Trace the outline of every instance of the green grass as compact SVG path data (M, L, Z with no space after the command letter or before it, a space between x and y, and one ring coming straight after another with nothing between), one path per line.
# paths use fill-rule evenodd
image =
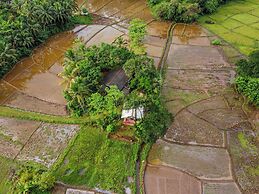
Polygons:
M258 22L259 18L255 16L245 13L240 13L242 14L239 14L232 16L232 19L234 19L244 24L249 24Z
M259 4L257 0L238 0L234 1L230 1L224 5L219 8L216 12L211 15L206 15L200 18L199 21L203 26L229 43L236 48L243 54L248 55L249 53L257 48L255 43L259 40L259 35L258 31L259 27L259 13L258 15L259 8ZM215 24L209 24L205 21L213 21Z
M255 166L257 167L252 167L250 166L247 168L248 172L251 176L259 176L259 165Z
M33 112L29 112L18 109L2 106L0 106L0 116L5 117L16 118L25 120L29 120L40 121L50 123L69 124L82 124L90 122L97 118L94 117L86 117L88 116L78 118L74 117L64 116L57 116L44 114Z
M129 144L124 142L107 139L107 134L100 130L89 126L82 127L75 140L68 146L64 156L62 158L55 166L53 170L56 177L62 182L75 185L82 185L91 188L100 188L105 190L109 190L120 193L123 193L125 186L128 186L135 190L135 182L131 183L132 184L127 183L127 177L133 177L135 180L135 164L137 157L137 153L139 148L139 144Z
M78 15L73 17L73 22L76 24L84 25L88 25L92 23L92 17L90 15L84 16Z
M1 156L0 157L0 188L0 193L10 193L11 187L11 183L9 181L9 176L12 168L15 168L16 164L13 160L5 158Z
M249 139L247 139L245 135L243 134L245 133L240 133L242 132L238 133L238 139L240 143L242 148L247 150L250 151L257 152L257 150L256 146L250 143Z
M245 26L241 26L243 27L240 27L234 30L234 32L241 34L244 36L246 36L252 39L254 39L259 40L259 34L258 30L255 29L251 27Z

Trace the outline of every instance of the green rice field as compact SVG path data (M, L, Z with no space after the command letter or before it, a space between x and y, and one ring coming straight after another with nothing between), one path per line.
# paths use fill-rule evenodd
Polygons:
M199 21L203 26L229 43L235 47L243 54L247 55L253 50L259 48L259 32L258 34L259 26L259 0L233 0L224 5L219 9L214 14L201 17Z

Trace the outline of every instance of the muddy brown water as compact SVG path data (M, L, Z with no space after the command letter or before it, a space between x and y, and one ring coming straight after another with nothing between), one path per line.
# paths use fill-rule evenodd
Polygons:
M35 49L30 57L26 57L16 64L14 68L0 81L0 104L25 109L27 110L48 113L48 108L51 109L50 113L63 115L67 113L64 108L66 103L62 93L64 86L63 81L59 74L62 70L62 63L65 51L72 46L72 44L76 37L76 34L71 32L64 32L52 37L47 41ZM162 22L154 22L150 13L144 0L138 1L134 0L120 1L119 0L107 1L100 0L98 1L90 0L86 4L84 0L78 0L79 7L82 5L88 8L90 12L95 12L101 16L110 17L115 23L122 24L112 27L104 25L94 25L88 26L87 30L83 30L77 33L77 36L82 37L87 42L87 46L98 44L102 42L112 43L117 37L124 35L127 31L124 25L127 26L129 21L133 18L139 17L149 23L148 28L148 32L151 37L158 37L156 42L154 42L155 38L148 38L146 42L149 45L147 50L149 55L153 57L158 65L162 50L170 23ZM153 41L156 45L152 45Z
M1 80L0 95L0 103L5 104L11 103L13 95L21 94L34 97L43 101L64 105L65 101L62 94L63 87L62 84L62 80L58 75L62 70L62 60L65 52L72 44L75 38L75 34L68 32L64 32L52 37L46 42L35 49L34 50L31 56L23 59L15 65L13 69Z

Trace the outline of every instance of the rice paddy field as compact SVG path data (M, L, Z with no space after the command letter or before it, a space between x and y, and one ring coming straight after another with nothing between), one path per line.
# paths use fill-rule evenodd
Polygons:
M210 31L217 35L235 47L243 54L247 55L254 49L259 48L259 32L258 34L259 26L259 0L237 0L228 2L211 15L207 15L200 18L199 22L206 28Z

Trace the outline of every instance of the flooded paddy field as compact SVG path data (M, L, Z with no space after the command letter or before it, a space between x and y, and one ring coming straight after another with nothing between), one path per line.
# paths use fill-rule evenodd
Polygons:
M143 19L147 24L148 33L144 41L148 56L153 58L157 67L161 64L161 57L166 54L166 61L167 69L164 82L163 92L168 110L175 116L175 120L163 138L154 145L150 153L144 181L147 194L168 193L200 194L219 193L239 194L243 191L248 194L256 192L258 182L253 176L249 176L247 167L258 160L258 155L254 155L255 149L259 149L254 143L252 149L244 147L240 142L240 132L245 132L244 136L249 139L253 138L255 133L253 125L258 126L258 111L251 110L247 116L242 109L242 99L231 89L231 84L235 75L235 67L226 58L218 47L211 45L211 40L217 37L198 25L189 25L177 24L172 31L172 38L167 35L172 23L156 21L152 16L145 0L138 1L134 0L119 1L90 0L86 2L82 0L78 1L81 7L86 7L94 16L94 24L87 26L80 26L70 32L64 32L52 37L45 43L35 49L32 55L19 62L0 82L0 105L8 106L30 111L56 115L67 115L65 107L66 103L62 93L65 86L59 74L63 71L62 63L65 51L72 46L73 41L78 37L88 46L114 42L117 38L122 37L128 41L128 28L130 20L134 18ZM78 132L78 127L74 125L63 125L4 118L0 118L0 155L11 159L36 161L50 167L66 147L68 142ZM67 173L71 173L81 181L77 170L84 175L85 163L80 159L80 169L73 169L73 171L65 171L70 169L69 163L75 162L73 156L81 157L80 142L77 142L78 149L72 150L60 168L58 173L65 180L70 178L63 176ZM226 45L225 50L231 50L232 58L240 57L240 53L234 52L232 48ZM90 133L82 135L82 141L91 141L91 138L86 138ZM88 165L98 170L93 161ZM248 159L242 157L243 153L247 153ZM168 55L164 52L168 46ZM130 154L129 147L124 147ZM106 151L99 156L106 156ZM102 159L100 165L106 162ZM93 148L89 146L89 151Z
M86 3L80 0L79 5L86 6L90 12L96 12L100 17L96 19L96 23L102 22L102 17L110 18L103 21L102 25L98 24L77 27L73 32L64 32L52 37L45 43L36 48L30 57L25 58L16 64L14 68L0 81L0 104L25 110L57 115L67 115L65 107L66 103L62 93L65 86L62 79L59 74L63 71L62 64L65 51L72 46L73 41L78 37L82 39L87 46L97 45L103 42L108 43L114 42L118 37L122 37L128 41L127 31L127 27L131 18L140 18L148 23L148 35L145 39L145 45L148 55L154 59L156 67L158 66L162 55L165 44L170 23L164 22L156 22L151 15L144 0L142 1L111 1L110 3L106 1L90 1ZM135 5L141 5L144 11L135 11Z
M65 106L66 103L62 93L64 86L62 83L62 79L59 75L62 71L62 61L66 50L71 47L76 36L71 32L64 32L52 37L45 43L35 49L30 57L25 58L16 64L12 70L0 81L1 86L0 89L0 104L27 110L51 114L66 115Z

